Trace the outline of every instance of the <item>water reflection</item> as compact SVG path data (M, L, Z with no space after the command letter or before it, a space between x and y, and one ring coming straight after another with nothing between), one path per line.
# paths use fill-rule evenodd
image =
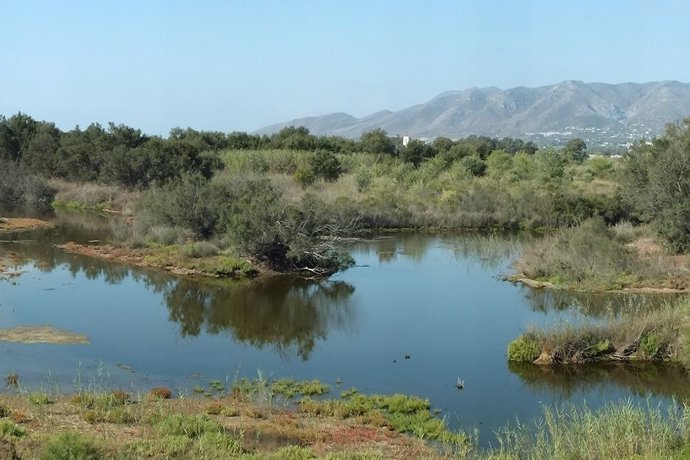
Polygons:
M507 261L511 261L516 257L526 240L532 238L529 234L515 234L493 233L486 234L474 233L467 233L460 235L443 235L436 237L430 234L420 233L398 233L382 236L371 241L366 241L357 246L357 250L364 254L376 253L379 263L392 263L399 257L420 264L432 247L437 246L450 249L456 259L476 263L486 269L492 269L503 268L507 266Z
M585 365L541 366L530 363L509 362L508 367L511 372L519 377L527 387L536 391L548 391L555 394L564 400L569 399L576 393L596 390L607 391L613 385L629 390L632 394L643 397L651 393L661 395L670 396L686 402L690 402L690 377L687 370L682 365L671 363L592 363Z
M512 262L519 254L525 242L533 238L530 234L495 233L485 234L472 233L466 235L461 238L456 238L449 244L453 251L456 258L466 260L473 261L481 267L487 270L502 270L508 267L507 262Z
M392 263L398 256L402 256L412 261L420 263L433 241L428 235L420 234L399 234L394 236L383 236L375 239L376 244L372 246L368 243L358 245L357 249L367 254L373 251L377 254L379 263Z
M625 293L592 293L547 289L537 289L521 286L520 291L531 307L533 311L546 314L565 311L577 312L585 316L596 319L602 319L615 317L622 313L634 313L640 311L647 311L660 308L682 297L684 294L673 294L665 293L653 294L647 293L643 294Z
M91 280L102 279L109 284L119 284L128 277L138 282L142 282L152 290L161 294L168 309L170 320L179 324L179 332L183 337L228 332L236 340L261 348L270 345L284 355L292 350L305 361L309 358L317 340L325 340L329 330L353 331L356 323L356 311L350 299L354 291L353 285L340 281L316 281L287 276L255 281L240 282L223 280L207 280L175 277L161 271L133 268L126 265L64 252L54 245L67 241L87 242L97 240L105 240L109 237L107 220L80 219L80 214L61 218L56 229L8 236L14 240L0 243L0 252L12 252L17 266L32 264L38 272L48 273L62 266L75 278L80 274Z
M257 348L272 346L283 354L292 349L304 360L308 359L318 339L325 340L329 330L353 331L356 323L356 311L350 299L354 291L354 287L344 282L330 281L317 282L300 278L288 276L246 283L236 282L211 283L188 279L168 279L161 284L153 283L154 290L162 293L170 313L170 319L180 324L180 333L184 336L195 336L203 332L216 334L227 331L237 340L248 343Z

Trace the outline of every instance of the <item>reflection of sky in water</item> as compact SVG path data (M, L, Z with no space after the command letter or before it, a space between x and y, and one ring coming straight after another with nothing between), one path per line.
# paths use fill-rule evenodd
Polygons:
M351 246L358 266L321 283L288 277L253 282L200 282L62 253L48 244L4 245L36 262L25 266L17 285L0 281L0 328L23 324L47 324L91 336L92 345L27 345L0 343L0 373L18 373L26 385L55 385L72 392L77 377L81 386L101 384L138 389L155 384L187 389L214 379L232 380L238 376L279 376L320 379L331 384L340 378L344 388L355 386L367 392L401 392L428 396L452 423L479 428L484 442L492 439L492 432L517 416L526 419L540 415L542 404L570 401L595 407L607 401L630 397L642 401L650 391L664 396L688 390L686 373L673 366L604 367L570 368L567 372L507 364L505 354L507 344L529 325L583 320L584 315L607 316L605 304L618 305L621 299L538 292L502 281L496 276L507 272L521 239L497 235L439 236L398 234ZM99 239L99 229L87 227L71 234L71 239ZM465 379L466 388L460 393L454 385L458 376Z

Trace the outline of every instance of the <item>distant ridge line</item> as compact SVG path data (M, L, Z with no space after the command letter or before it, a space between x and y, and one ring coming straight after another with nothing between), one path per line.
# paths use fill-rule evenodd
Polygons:
M575 80L567 80L556 84L532 88L521 86L504 90L495 87L477 88L443 92L427 102L396 111L382 110L360 118L341 112L297 119L261 128L255 134L270 134L288 126L304 126L314 135L335 135L357 139L362 133L378 128L383 129L391 135L407 135L419 138L432 138L441 136L457 138L473 135L485 135L495 137L516 137L535 141L539 144L564 142L573 137L583 138L591 145L616 147L625 145L642 138L651 138L661 133L667 123L680 121L690 115L690 84L671 80L645 83L587 83Z

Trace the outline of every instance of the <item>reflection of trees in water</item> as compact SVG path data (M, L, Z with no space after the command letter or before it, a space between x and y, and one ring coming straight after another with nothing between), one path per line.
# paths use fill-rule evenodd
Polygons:
M471 261L488 270L495 270L503 267L517 257L525 241L531 237L527 234L503 233L490 233L488 234L472 233L467 234L449 241L456 258Z
M508 362L508 366L510 371L519 377L528 387L538 391L550 391L565 399L569 398L576 392L598 389L604 391L610 389L611 385L630 390L633 394L643 397L650 393L667 396L671 396L690 403L690 376L683 366L673 363L593 363L582 365L543 366L527 363Z
M533 311L545 313L573 310L587 316L600 319L617 316L622 313L632 314L639 311L647 311L651 309L660 308L668 302L682 298L676 294L644 294L622 293L595 293L577 292L553 289L538 289L522 286L521 291Z
M407 259L417 262L421 261L434 238L428 235L412 234L402 234L389 237L384 237L376 239L373 244L369 242L360 245L358 249L365 254L370 254L373 250L377 255L380 263L386 263L394 261L398 256L402 256Z
M71 241L86 243L94 240L105 241L110 237L113 218L101 216L92 213L70 212L57 212L53 216L44 217L57 225L56 228L4 235L3 242L0 246L0 252L12 252L16 254L20 264L32 263L39 271L48 272L54 270L57 266L64 265L73 276L83 272L87 278L92 280L103 276L107 282L113 284L121 282L130 272L129 267L98 259L67 253L54 245Z
M213 334L228 331L238 340L260 347L272 345L284 353L293 346L303 359L308 359L318 339L324 339L330 329L352 329L355 319L355 311L349 299L355 288L347 283L328 281L318 282L288 276L250 282L215 280L208 281L174 277L168 274L152 270L132 268L126 265L65 252L53 246L54 239L45 238L40 241L4 243L0 245L0 251L12 251L18 255L18 264L33 263L40 271L49 272L62 265L75 277L81 273L89 280L101 279L110 284L118 284L129 275L163 295L173 321L179 323L182 336L194 336L204 331Z
M515 257L522 246L524 239L528 237L524 235L497 233L484 234L476 233L448 236L437 236L429 234L411 233L403 233L376 239L371 242L366 242L358 246L358 250L365 254L376 253L380 263L392 262L399 256L415 262L420 262L433 245L440 245L453 251L456 258L476 263L487 269L495 269L504 265Z
M93 280L102 277L108 284L117 284L130 274L131 270L128 266L114 263L99 259L68 253L47 243L20 242L3 243L0 247L0 252L12 252L17 255L18 264L33 264L40 272L50 272L59 266L64 266L75 277L82 272L87 279Z
M308 360L317 339L325 339L329 329L351 329L354 324L354 309L349 300L355 288L347 283L329 281L317 282L300 278L286 276L271 279L248 282L203 283L188 279L175 279L158 285L154 288L163 293L172 320L180 324L182 336L196 336L204 329L213 335L228 330L236 339L260 348L270 344L282 352L294 347L301 359Z

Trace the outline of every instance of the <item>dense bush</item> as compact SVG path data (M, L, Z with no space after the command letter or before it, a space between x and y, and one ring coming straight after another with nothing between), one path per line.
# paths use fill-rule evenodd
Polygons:
M346 228L324 216L322 204L311 197L298 204L288 204L266 178L241 176L226 177L211 181L197 175L183 177L178 183L152 189L145 194L142 200L142 220L148 228L174 228L189 229L199 237L220 236L226 238L238 252L280 270L307 270L319 273L331 273L347 266L352 262L349 257L328 240L339 236L344 232L350 233L356 229L352 227Z
M0 208L7 210L18 208L29 209L36 211L46 211L50 209L56 191L48 185L45 180L35 175L28 173L11 161L7 160L0 160Z
M538 338L533 334L524 334L512 341L508 346L507 354L510 361L523 362L533 362L538 358L541 352L541 345Z

